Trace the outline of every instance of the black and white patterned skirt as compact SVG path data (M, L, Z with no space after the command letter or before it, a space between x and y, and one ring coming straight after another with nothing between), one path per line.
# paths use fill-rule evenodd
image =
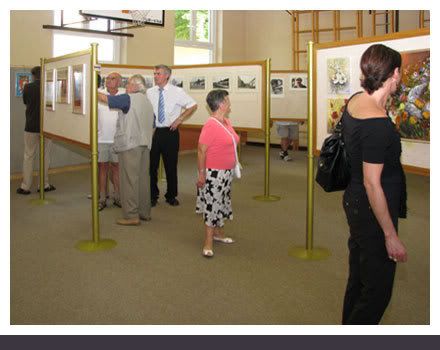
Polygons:
M233 220L233 217L231 199L231 185L233 177L232 169L225 170L213 169L206 169L206 182L204 187L197 190L196 213L203 214L205 224L210 227L223 227L225 219Z

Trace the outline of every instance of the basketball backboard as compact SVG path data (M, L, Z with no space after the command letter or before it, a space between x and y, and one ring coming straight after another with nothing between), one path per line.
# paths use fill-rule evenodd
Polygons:
M80 14L86 17L91 17L111 19L113 20L120 21L128 22L140 25L148 24L153 25L164 26L165 15L164 10L81 10Z

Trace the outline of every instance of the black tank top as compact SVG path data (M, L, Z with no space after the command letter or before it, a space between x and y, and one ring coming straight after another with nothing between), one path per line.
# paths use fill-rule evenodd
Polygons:
M400 162L401 150L401 145L400 136L391 119L387 117L377 117L365 119L358 119L351 116L348 111L346 107L342 119L343 131L342 131L351 166L351 181L352 185L363 184L362 162L380 164L384 164L381 176L381 182L383 187L387 187L387 184L400 184L404 181L402 167Z

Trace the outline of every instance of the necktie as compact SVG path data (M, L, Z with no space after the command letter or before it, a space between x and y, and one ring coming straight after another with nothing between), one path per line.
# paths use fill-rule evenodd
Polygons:
M159 96L158 115L158 120L161 125L165 120L164 100L163 93L163 88L160 88L159 91Z

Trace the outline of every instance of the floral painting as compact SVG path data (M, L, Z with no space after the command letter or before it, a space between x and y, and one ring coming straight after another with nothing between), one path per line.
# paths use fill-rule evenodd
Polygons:
M342 116L343 110L344 112L345 105L348 99L346 98L331 98L327 100L327 131L329 134L333 133L335 127L339 121Z
M327 66L328 88L328 94L350 94L350 62L349 58L331 58L327 60Z
M396 126L402 138L413 140L426 141L430 141L430 50L415 52L402 52L401 82L395 95L388 102L388 108L389 114Z

